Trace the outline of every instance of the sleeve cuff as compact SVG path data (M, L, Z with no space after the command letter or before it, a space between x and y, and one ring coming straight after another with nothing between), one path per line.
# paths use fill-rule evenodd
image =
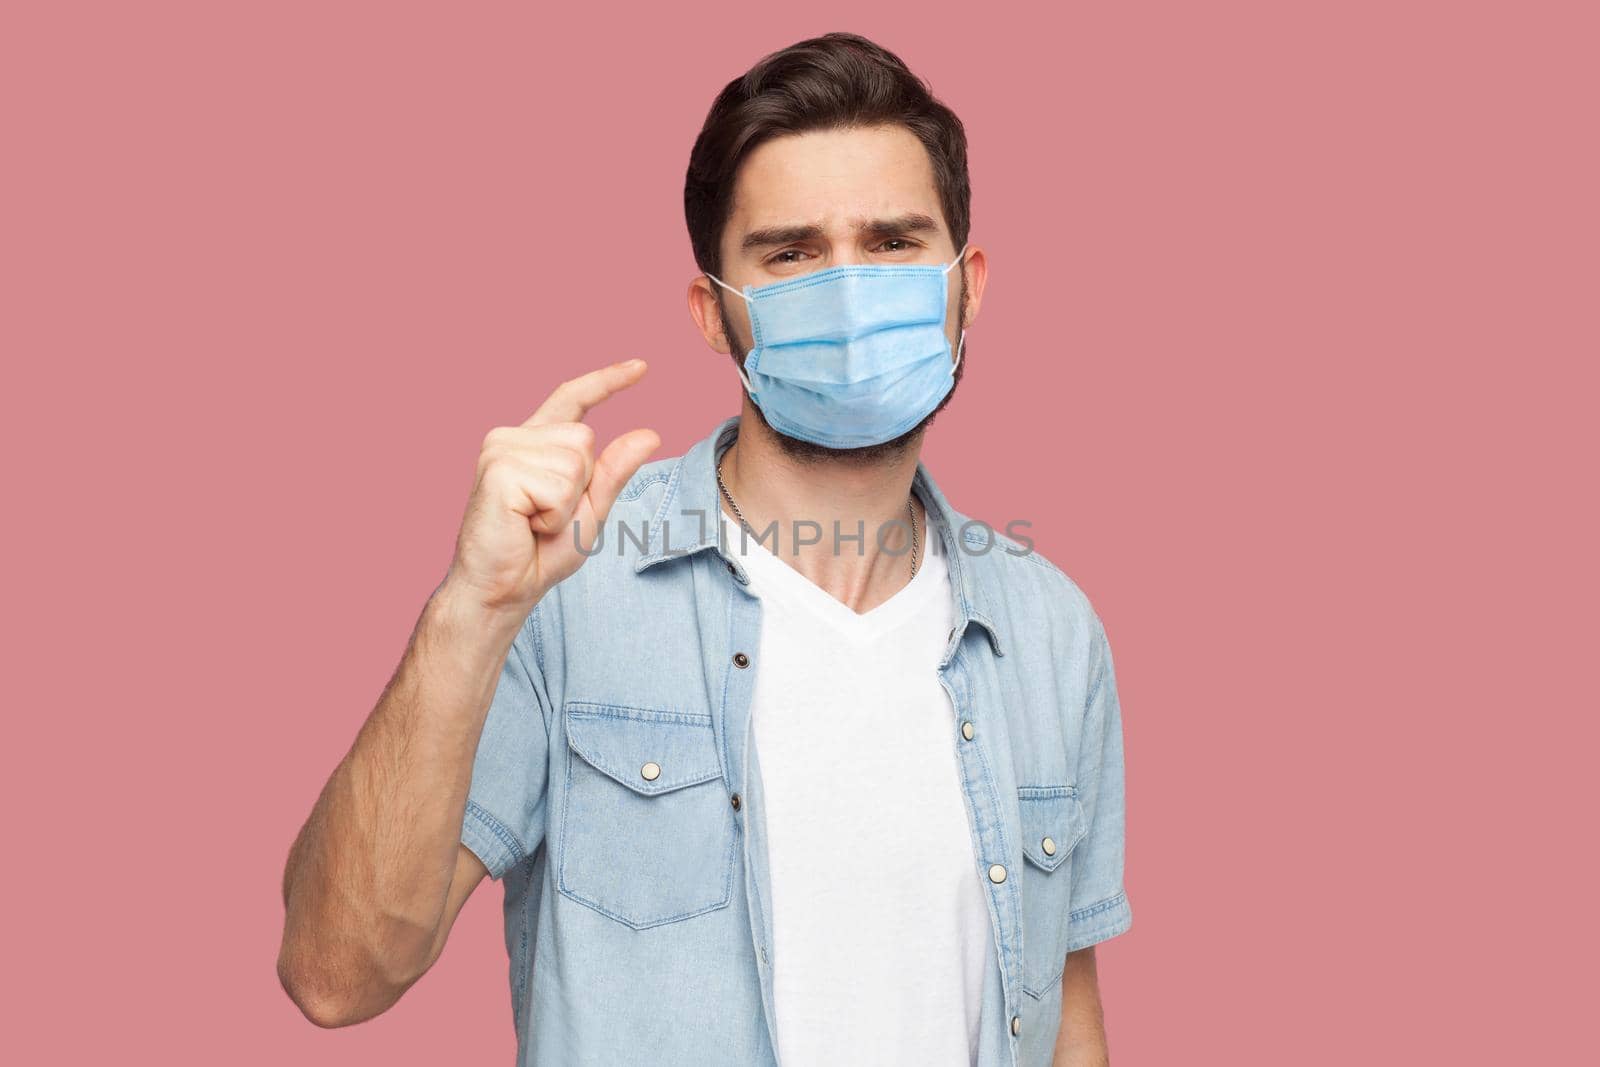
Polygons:
M524 858L525 852L513 833L489 812L476 803L469 801L464 816L461 841L464 845L477 856L487 869L491 878L497 880Z
M1069 917L1069 952L1085 948L1125 932L1131 927L1131 909L1125 892L1120 892L1114 896L1083 908L1072 911Z

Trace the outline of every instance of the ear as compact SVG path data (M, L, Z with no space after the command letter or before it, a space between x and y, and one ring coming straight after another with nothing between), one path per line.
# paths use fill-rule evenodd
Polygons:
M724 321L714 282L700 274L691 281L687 295L691 317L707 343L714 351L726 355L732 354L728 332L730 324Z
M964 320L960 327L964 329L970 328L978 314L987 282L987 255L981 247L970 247L959 271L963 269L967 287L967 306Z

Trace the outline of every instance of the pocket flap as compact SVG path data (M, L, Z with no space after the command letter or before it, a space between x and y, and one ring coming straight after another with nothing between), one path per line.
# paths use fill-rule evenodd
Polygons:
M721 775L711 715L603 705L569 703L566 707L566 728L569 747L597 770L639 794L654 795L717 778Z
M1084 836L1087 830L1086 819L1074 785L1054 786L1020 786L1018 792L1024 856L1046 872L1055 870Z

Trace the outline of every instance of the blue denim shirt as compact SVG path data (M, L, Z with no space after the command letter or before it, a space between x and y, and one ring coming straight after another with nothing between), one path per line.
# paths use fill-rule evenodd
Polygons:
M762 613L732 546L720 544L715 462L737 433L738 418L729 418L681 457L649 462L630 480L612 510L599 551L540 601L522 627L506 660L477 750L462 839L504 886L505 933L520 1064L553 1067L692 1064L701 1067L776 1066L769 878L761 778L749 727ZM1123 882L1124 802L1122 731L1112 658L1104 630L1083 591L1044 557L954 511L920 463L913 482L947 557L955 620L938 672L956 710L950 723L975 857L987 896L995 948L983 989L978 1066L1048 1067L1060 1019L1061 978L1066 954L1128 930L1132 918ZM861 782L860 805L872 808L873 783Z

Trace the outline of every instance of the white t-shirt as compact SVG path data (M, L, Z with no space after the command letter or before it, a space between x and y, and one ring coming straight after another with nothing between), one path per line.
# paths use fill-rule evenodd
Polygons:
M927 550L913 580L880 606L859 615L750 537L742 548L739 525L723 513L728 550L741 559L763 609L752 727L762 778L771 878L775 1007L780 1060L788 1067L829 1067L849 1063L913 1067L970 1067L976 1056L982 989L993 946L988 910L960 784L956 752L958 722L936 672L953 622L947 565L942 555Z

